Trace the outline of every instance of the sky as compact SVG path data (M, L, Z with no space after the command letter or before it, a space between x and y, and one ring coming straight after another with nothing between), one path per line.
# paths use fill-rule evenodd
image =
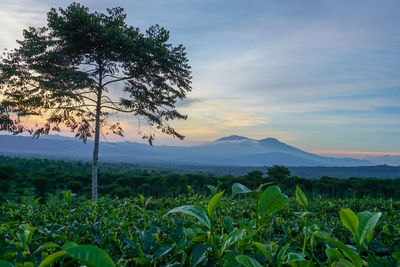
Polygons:
M156 23L169 30L172 44L182 44L186 47L193 78L192 90L185 101L179 104L179 110L190 117L185 121L176 121L172 125L187 138L183 141L160 136L154 144L195 145L233 134L259 139L273 137L304 150L329 155L400 154L400 15L400 1L334 0L239 1L235 0L185 0L109 1L79 1L92 10L104 12L107 7L123 6L127 14L127 23L143 30ZM66 7L70 1L21 0L17 1L4 0L0 9L0 50L16 48L15 39L21 39L23 29L32 26L45 26L46 14L51 7ZM126 123L126 140L138 141L136 121L132 119L131 123Z

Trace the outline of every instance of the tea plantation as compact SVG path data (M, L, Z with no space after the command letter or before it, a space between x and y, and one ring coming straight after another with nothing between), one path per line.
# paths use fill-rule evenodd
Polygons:
M388 199L308 199L301 189L297 187L295 197L289 198L275 185L261 185L256 191L236 182L228 193L214 186L209 186L210 194L198 194L189 187L189 192L175 197L153 198L140 195L127 198L103 198L94 204L66 190L61 198L51 197L41 204L39 199L27 198L22 201L4 201L0 208L0 266L167 266L397 266L400 262L400 201Z

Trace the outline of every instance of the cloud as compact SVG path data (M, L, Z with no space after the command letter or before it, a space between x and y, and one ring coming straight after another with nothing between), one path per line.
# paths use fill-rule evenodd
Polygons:
M187 50L193 72L193 90L184 101L177 103L179 110L189 115L189 120L172 123L188 137L189 143L201 140L212 140L227 134L237 133L254 138L271 136L280 137L311 147L317 146L321 149L334 146L349 147L363 135L363 145L373 148L377 136L388 133L383 146L390 147L389 142L395 141L395 133L400 134L399 118L400 80L398 73L400 66L400 18L398 14L400 3L395 0L380 2L369 0L344 1L321 1L311 0L306 3L297 1L217 1L213 0L195 1L171 0L123 1L110 5L109 1L91 1L81 2L93 9L104 11L106 7L117 5L123 6L128 14L128 24L145 28L153 24L158 23L170 30L172 43L183 43ZM0 41L0 48L15 47L15 39L20 38L23 29L30 25L41 26L46 22L46 12L53 6L67 6L64 1L16 1L6 0L0 13L0 33L3 37ZM122 117L129 132L129 138L134 138L138 121ZM323 138L315 138L316 132L329 138L329 146Z

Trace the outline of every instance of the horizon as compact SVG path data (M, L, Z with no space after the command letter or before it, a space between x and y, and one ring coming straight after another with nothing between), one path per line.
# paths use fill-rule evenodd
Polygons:
M326 155L352 155L363 158L372 155L400 155L400 78L397 72L400 66L400 18L397 14L400 3L395 0L377 4L373 1L356 1L349 3L345 1L300 3L294 1L274 3L255 1L245 4L238 1L204 1L200 3L193 1L154 1L145 2L133 1L121 1L116 5L125 8L128 24L139 28L143 31L152 24L159 24L171 32L171 42L175 44L181 43L187 48L189 63L192 67L193 89L186 100L179 104L179 109L190 116L187 121L178 121L171 123L187 138L182 141L159 135L154 145L196 145L233 134L241 135L254 139L272 137L309 152L317 151ZM7 0L0 11L1 32L0 50L16 48L16 39L21 39L23 29L33 26L45 26L46 14L51 7L65 7L69 4L62 1L21 1L17 3ZM141 142L137 134L137 121L124 119L126 138L107 136L107 140ZM106 7L113 7L106 1L79 1L92 10L104 12ZM62 131L61 135L69 135L69 131ZM25 6L34 7L26 12Z
M298 148L306 152L312 153L321 156L335 158L348 158L364 160L369 160L378 158L386 156L400 156L400 153L396 152L384 152L362 151L337 151L315 150L305 150L294 145L293 144L284 142L278 138L272 137L267 137L259 139L254 139L243 136L238 137L243 137L250 140L259 141L263 139L268 139L270 138L278 140L278 141L293 147ZM180 142L176 144L154 144L155 147L160 146L172 146L193 147L200 146L219 141L219 139L234 136L239 136L235 134L227 136L220 136L219 138L207 141L190 144ZM108 140L103 137L101 142L110 143L117 143L128 142L144 144L148 144L148 142L143 140L128 140L124 139L118 140ZM52 139L52 137L64 137L74 139L82 141L72 136L63 135L56 133L53 134L45 135L38 138L45 138ZM15 136L30 137L32 136L26 134L20 134ZM0 131L0 136L3 135L13 136ZM88 139L92 142L94 140Z

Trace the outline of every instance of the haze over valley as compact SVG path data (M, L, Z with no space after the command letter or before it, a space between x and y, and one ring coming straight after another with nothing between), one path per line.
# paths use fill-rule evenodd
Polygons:
M233 135L195 146L150 146L146 144L131 142L102 142L99 154L102 162L116 162L148 164L164 164L181 165L251 167L282 165L294 167L315 167L319 166L328 167L348 167L381 165L385 164L395 166L400 165L400 156L384 156L364 160L349 158L337 158L322 156L304 151L273 138L266 138L259 140L252 139L243 136ZM25 136L0 135L0 153L4 155L13 155L38 156L52 158L58 158L86 160L90 160L92 154L93 142L89 140L85 145L81 140L57 135L42 136L38 140Z

